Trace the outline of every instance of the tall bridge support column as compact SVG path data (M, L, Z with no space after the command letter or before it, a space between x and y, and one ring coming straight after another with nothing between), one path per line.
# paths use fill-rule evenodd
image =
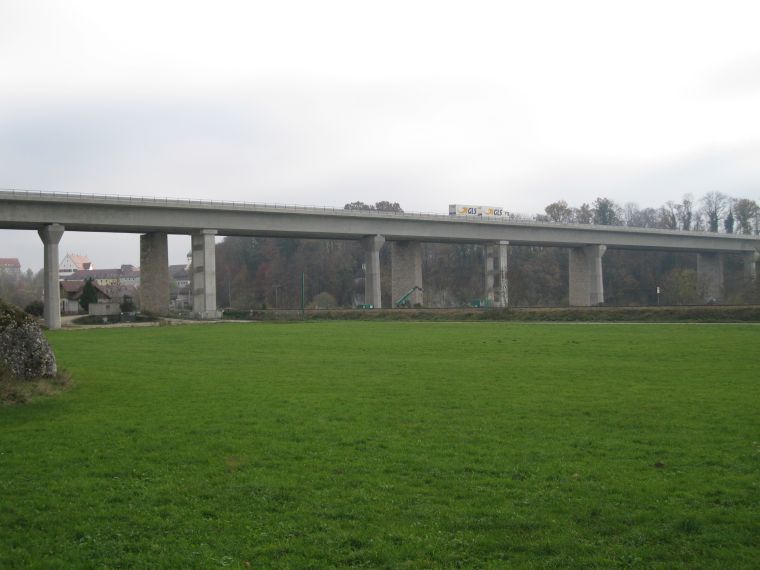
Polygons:
M391 245L391 267L392 299L394 303L415 286L422 288L422 246L420 242L414 241L393 241ZM417 289L408 299L410 306L423 305L423 292Z
M594 306L604 303L604 296L602 266L602 258L606 250L606 245L589 245L570 249L569 257L569 305L574 306Z
M484 244L484 297L488 306L493 306L495 298L494 289L494 250L492 244Z
M723 256L719 253L697 253L697 281L699 293L705 301L720 301L723 297L724 276L723 267Z
M167 234L162 232L151 232L140 236L140 309L145 313L164 316L168 314L170 294L170 281L168 265L168 245Z
M192 244L192 275L193 301L193 312L197 319L213 319L220 318L220 313L217 309L216 300L215 251L215 238L217 230L204 229L199 231L191 236Z
M61 310L59 276L59 255L58 246L64 232L64 226L59 224L48 224L37 231L44 245L44 321L49 329L59 329L61 325Z
M506 307L508 304L508 293L507 270L508 241L500 241L498 242L484 245L485 261L484 265L485 285L484 297L487 302L494 307Z
M365 303L373 305L374 308L381 308L380 262L379 253L385 241L384 235L374 235L363 238L361 242L365 252Z
M508 241L499 241L496 247L498 253L496 257L497 261L497 268L496 272L497 278L494 306L504 308L508 307L508 283L507 272L508 250Z
M749 280L754 281L757 277L757 263L760 258L760 252L756 251L748 252L743 254L743 258L745 278Z

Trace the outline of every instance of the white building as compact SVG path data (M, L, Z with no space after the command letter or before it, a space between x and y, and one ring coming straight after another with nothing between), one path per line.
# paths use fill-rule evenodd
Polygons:
M94 269L94 268L88 257L81 255L68 253L59 264L59 275L60 279L70 276L77 271L88 271Z
M21 265L18 258L0 258L0 274L11 275L9 276L17 277L21 275Z

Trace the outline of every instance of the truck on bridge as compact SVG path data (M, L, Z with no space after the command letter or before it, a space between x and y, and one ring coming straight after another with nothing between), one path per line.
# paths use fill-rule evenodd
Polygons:
M449 216L475 216L482 217L507 218L508 214L507 210L501 207L453 204L449 204Z

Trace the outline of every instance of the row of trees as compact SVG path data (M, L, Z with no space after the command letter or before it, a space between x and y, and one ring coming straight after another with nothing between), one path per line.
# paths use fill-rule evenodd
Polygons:
M25 307L35 301L41 301L43 293L43 275L42 271L35 273L28 269L27 271L18 275L0 272L0 298L10 303L20 307Z
M572 223L625 226L690 231L701 231L735 233L747 235L760 235L760 208L754 200L744 198L736 199L718 192L709 192L696 202L691 195L687 195L679 202L669 201L658 208L646 207L642 209L637 204L630 202L622 206L607 198L599 197L590 205L585 203L578 207L570 207L565 201L561 200L548 205L545 209L545 213L536 217L540 220L562 223Z

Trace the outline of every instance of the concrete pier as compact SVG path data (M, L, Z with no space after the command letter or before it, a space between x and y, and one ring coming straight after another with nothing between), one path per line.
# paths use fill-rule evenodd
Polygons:
M724 276L723 269L723 256L719 253L698 253L697 260L697 281L699 293L705 301L720 301L723 297Z
M484 299L489 306L493 306L495 298L494 289L494 247L490 244L484 244Z
M604 303L604 296L602 266L602 258L606 250L606 245L589 245L570 249L569 258L569 305L574 306L594 306Z
M494 306L504 308L508 306L508 279L507 274L508 252L508 246L509 242L505 241L500 241L494 246L497 250L496 261L497 264L496 275L495 295Z
M63 225L57 224L48 224L39 229L38 233L44 245L44 310L43 314L46 325L50 329L61 329L61 310L59 276L59 255L58 246L65 229Z
M498 307L508 307L508 292L507 269L508 247L509 242L503 240L495 243L484 245L485 262L484 266L485 280L485 288L484 295L485 299L491 306Z
M365 252L365 304L372 304L374 308L381 308L380 261L379 254L380 250L385 242L384 236L380 235L365 236L361 241L362 246Z
M192 234L192 276L193 298L193 314L199 319L213 319L220 318L222 314L217 310L216 297L215 251L215 238L217 230L204 229Z
M743 254L743 261L745 278L749 280L754 281L757 277L757 263L760 258L760 252L755 251L753 252L747 252Z
M394 303L415 286L422 288L422 247L420 242L414 241L393 241L391 245L391 270L392 292L392 302ZM423 301L423 291L416 290L409 298L409 306L422 305Z
M162 232L151 232L140 236L140 310L149 314L163 316L168 314L170 294L170 279L168 267L168 247L167 234Z

